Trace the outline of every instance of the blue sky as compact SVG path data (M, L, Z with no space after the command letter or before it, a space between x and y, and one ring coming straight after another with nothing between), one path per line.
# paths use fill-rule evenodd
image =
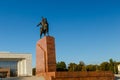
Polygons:
M0 51L7 51L21 53L32 53L33 59L33 68L35 65L35 59L36 53L35 49L36 47L36 43L39 39L39 28L36 28L36 26L41 20L41 16L43 16L47 18L50 26L50 35L55 37L56 49L56 57L57 61L65 61L67 64L71 62L79 63L79 61L83 61L87 64L98 64L104 61L108 61L111 57L113 60L120 61L120 4L119 6L120 2L119 0L0 0Z

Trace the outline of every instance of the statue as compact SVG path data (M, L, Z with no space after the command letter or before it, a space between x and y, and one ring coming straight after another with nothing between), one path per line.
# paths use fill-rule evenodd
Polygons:
M47 33L48 36L49 34L49 25L47 21L47 18L42 17L42 21L37 25L38 28L41 24L40 31L40 39L42 36L43 33L45 37Z

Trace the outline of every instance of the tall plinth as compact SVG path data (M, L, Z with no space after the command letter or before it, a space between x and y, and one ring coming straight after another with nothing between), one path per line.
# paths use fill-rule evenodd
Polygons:
M85 71L69 72L57 72L56 69L56 63L55 48L55 42L53 37L49 36L46 36L44 37L37 42L36 49L36 76L38 76L42 79L39 80L114 80L114 74L112 72L102 71L97 71L89 72Z
M46 36L44 37L37 42L36 49L36 75L41 73L48 72L55 72L56 70L56 62L55 47L55 41L53 37L49 36Z

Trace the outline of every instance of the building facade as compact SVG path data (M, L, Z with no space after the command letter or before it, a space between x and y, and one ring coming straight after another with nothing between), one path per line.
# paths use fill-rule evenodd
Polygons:
M4 69L10 69L10 76L32 76L32 54L27 54L21 53L17 54L19 53L12 53L4 52L0 52L0 65L1 73L0 71L1 74L6 72L2 72L2 69L6 68Z

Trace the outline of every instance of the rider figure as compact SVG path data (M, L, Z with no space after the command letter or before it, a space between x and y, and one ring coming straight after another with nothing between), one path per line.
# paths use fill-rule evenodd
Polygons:
M41 24L43 29L46 30L47 28L47 19L43 17L42 18L42 22L39 24Z

